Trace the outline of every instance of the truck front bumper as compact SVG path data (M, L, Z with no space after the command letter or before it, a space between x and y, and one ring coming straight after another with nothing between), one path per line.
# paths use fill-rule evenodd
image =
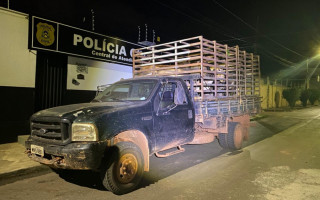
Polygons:
M69 169L86 170L97 170L100 166L105 151L107 147L107 142L80 142L70 143L64 146L48 144L46 143L34 140L30 137L25 144L27 151L28 156L33 160L49 166L55 168ZM44 148L44 156L41 156L31 153L31 145L36 145Z

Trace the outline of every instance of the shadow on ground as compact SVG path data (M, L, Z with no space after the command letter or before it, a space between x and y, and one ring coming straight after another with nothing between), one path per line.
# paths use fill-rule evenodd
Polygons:
M105 190L100 179L100 174L97 172L92 171L88 171L80 170L82 171L74 170L52 170L56 173L59 174L60 177L66 181L81 186L99 190Z

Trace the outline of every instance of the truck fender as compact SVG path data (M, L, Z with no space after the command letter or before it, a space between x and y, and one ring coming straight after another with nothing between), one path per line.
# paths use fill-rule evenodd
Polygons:
M246 115L236 116L232 117L232 120L230 121L234 122L238 122L243 126L247 128L250 127L250 117L247 113Z
M120 142L131 142L135 144L139 147L142 152L144 160L144 171L149 171L149 152L148 141L146 137L141 131L135 130L129 130L120 133L113 138L113 143L112 141L111 145L114 145Z

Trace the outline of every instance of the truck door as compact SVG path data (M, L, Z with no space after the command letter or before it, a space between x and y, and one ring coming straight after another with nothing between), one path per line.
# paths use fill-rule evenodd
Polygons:
M156 95L157 95L154 101L154 108L155 112L154 123L154 127L156 139L156 151L167 149L183 144L187 143L193 139L193 131L194 121L192 112L192 104L188 100L184 89L180 81L172 81L163 84Z

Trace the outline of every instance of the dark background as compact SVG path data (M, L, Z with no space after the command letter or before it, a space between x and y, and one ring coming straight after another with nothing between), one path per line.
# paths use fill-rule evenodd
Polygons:
M10 0L10 9L19 11L89 30L92 30L92 19L91 8L94 12L94 32L116 37L132 42L138 42L138 26L141 26L141 40L145 40L145 24L148 24L148 40L152 42L152 29L156 31L156 36L160 36L161 43L194 36L201 35L208 39L231 45L238 45L243 49L249 52L254 52L261 56L262 77L279 75L280 70L285 70L281 78L287 78L288 74L293 78L297 76L306 77L306 63L300 63L316 55L320 45L319 15L320 1L316 0L267 0L204 0L200 1L182 0L171 1L167 0L129 1L88 1L70 0L66 1L58 0L54 1L42 0ZM286 73L291 71L290 66L302 68L295 73ZM8 0L0 0L0 6L8 7ZM309 68L316 66L318 62L309 64Z

